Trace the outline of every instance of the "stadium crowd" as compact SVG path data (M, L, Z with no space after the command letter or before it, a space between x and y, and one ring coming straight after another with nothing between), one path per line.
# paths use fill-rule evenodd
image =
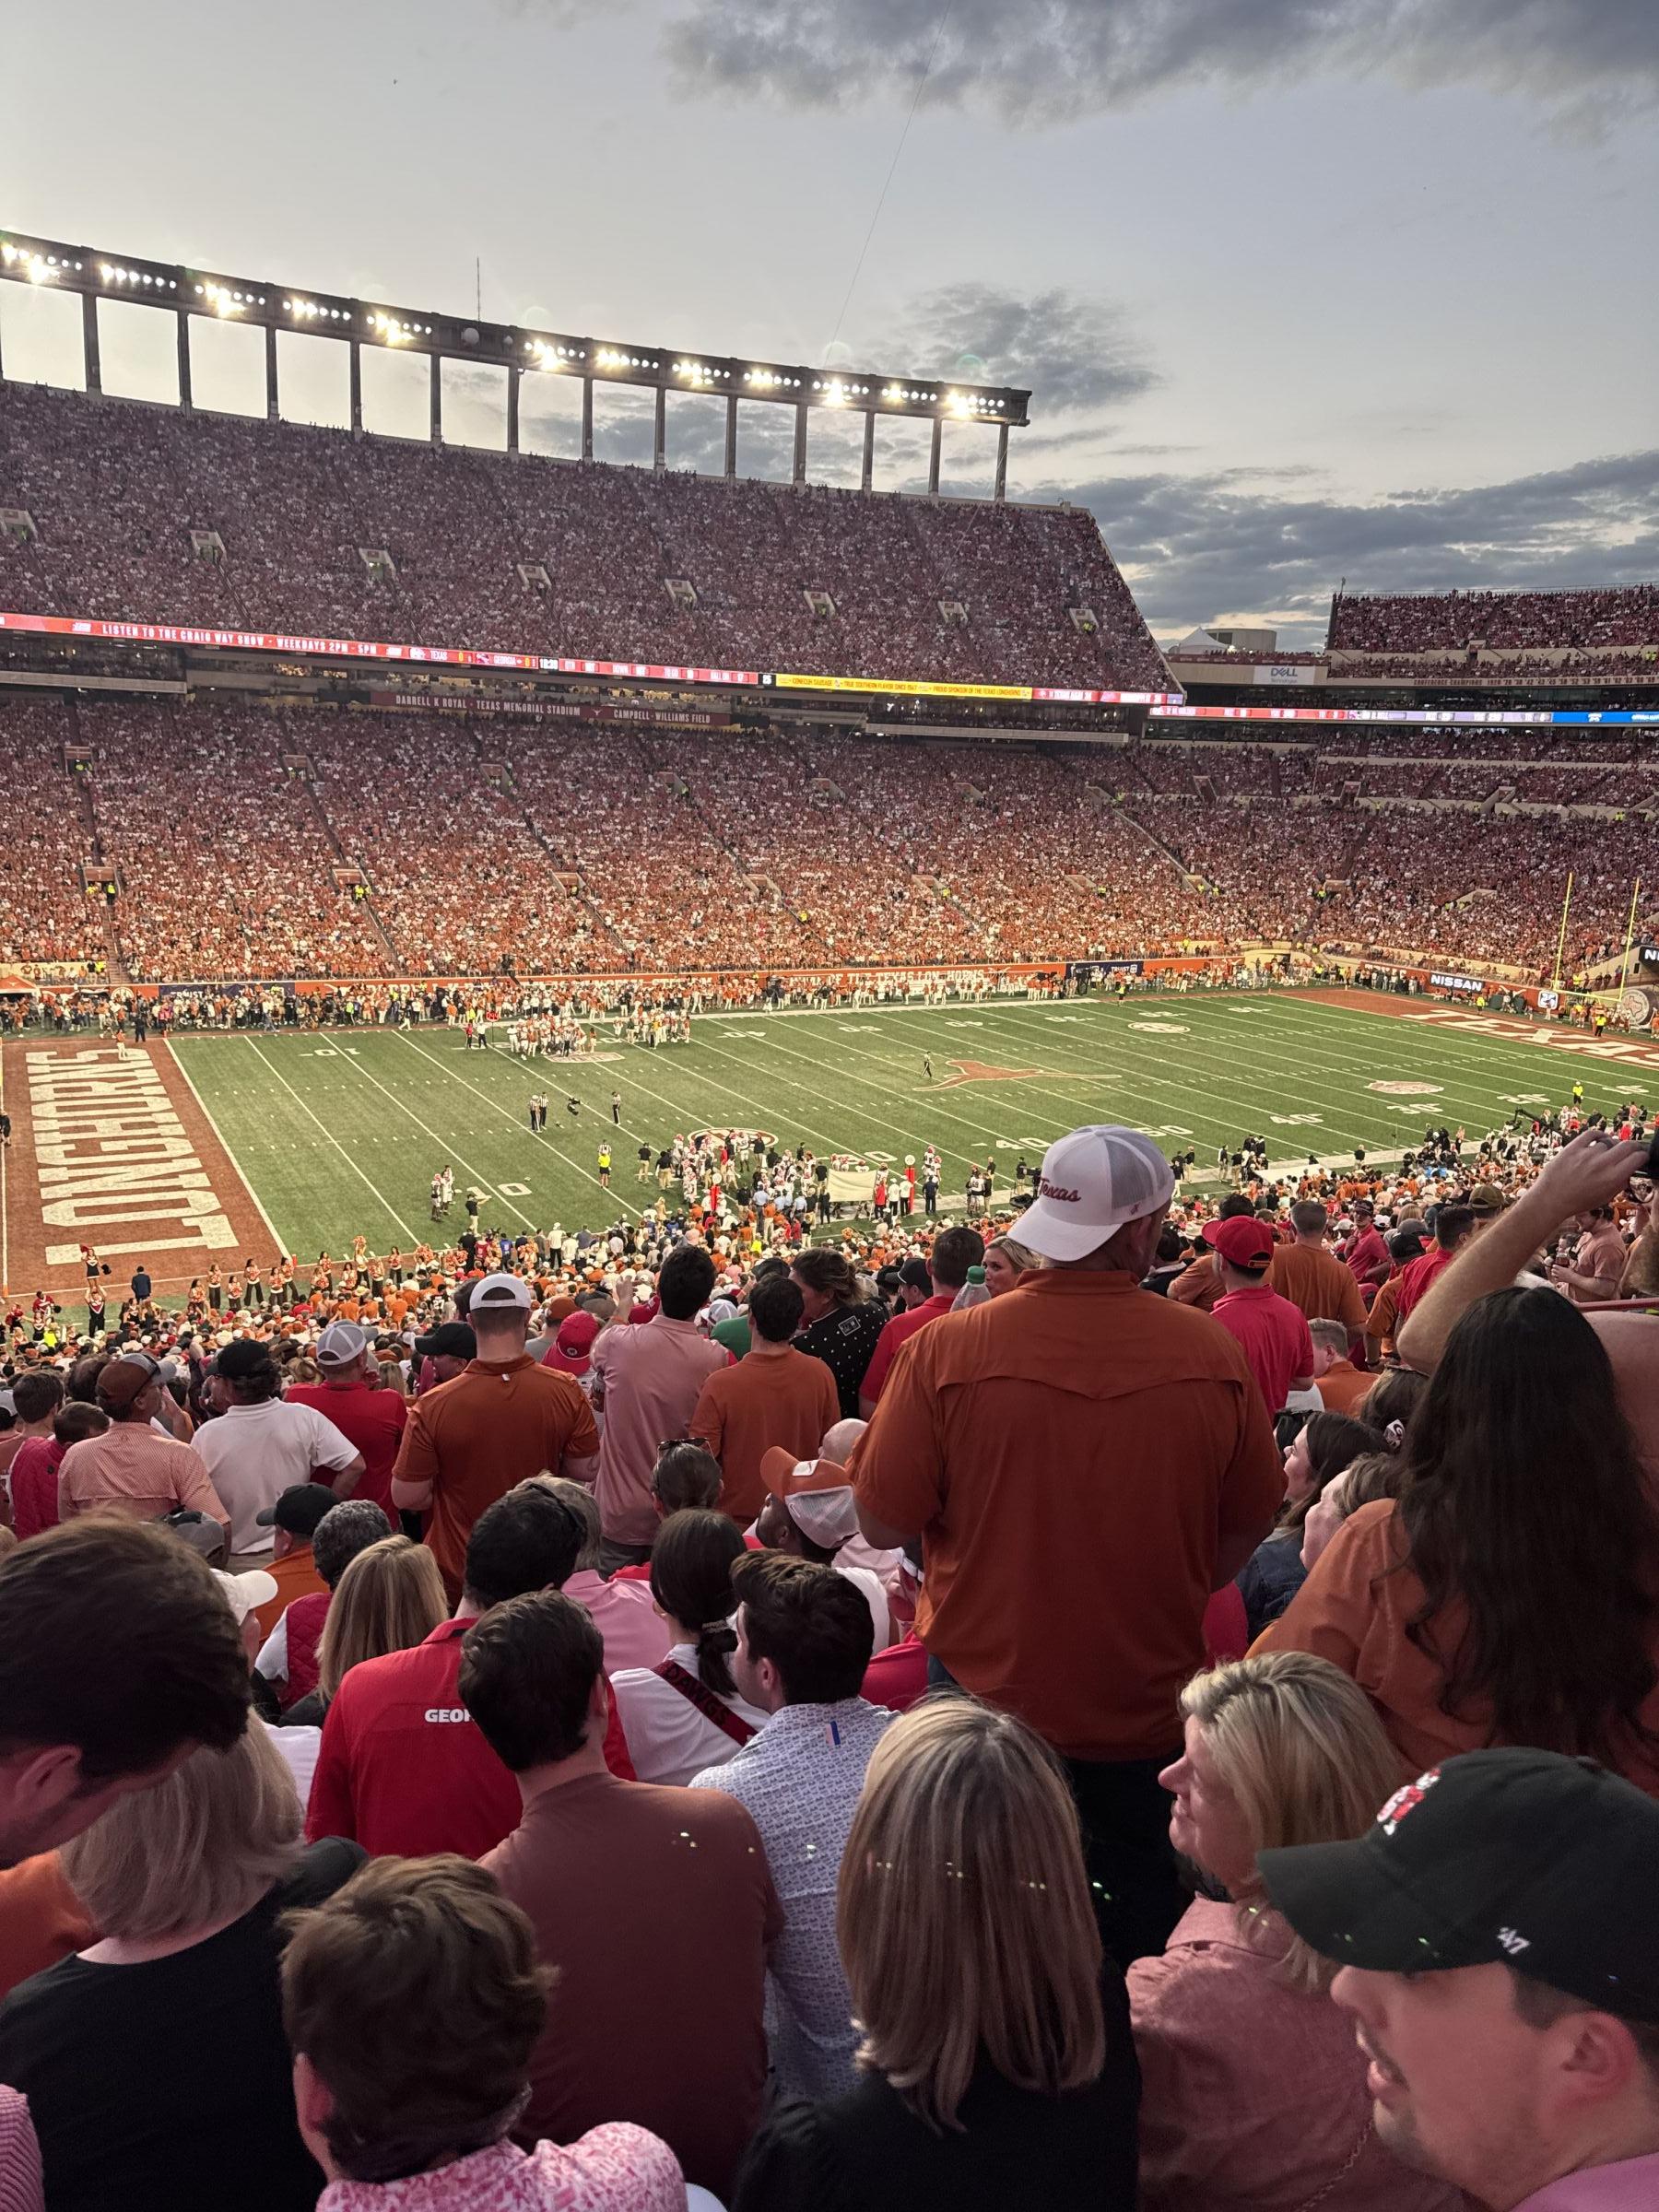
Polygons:
M1171 688L1160 656L1087 510L900 499L587 464L565 464L84 398L11 383L0 387L0 504L29 514L32 535L0 537L0 582L9 605L44 613L303 631L308 634L730 669L1164 691ZM815 613L807 594L826 594L833 612ZM692 587L688 605L669 592L670 582Z
M1430 1126L1398 1168L1273 1165L1254 1135L1226 1149L1219 1203L1135 1130L1088 1127L1060 1139L994 1219L907 1211L808 1243L771 1198L806 1162L706 1131L656 1171L676 1208L578 1239L469 1231L456 1247L238 1272L237 1299L161 1312L141 1262L115 1327L14 1347L0 1422L0 2201L9 2212L223 2206L318 2212L852 2212L915 2206L1367 2212L1624 2212L1659 2187L1659 1937L1650 1873L1659 1837L1659 1401L1648 1313L1610 1300L1659 1289L1648 1114L1630 1100L1594 1114L1574 1099L1478 1136Z
M1327 634L1328 652L1414 654L1484 648L1515 652L1594 652L1596 648L1659 647L1659 585L1644 584L1562 591L1484 591L1394 594L1338 593L1334 595Z
M821 970L841 964L1046 963L1274 938L1429 950L1436 959L1550 965L1568 874L1575 878L1566 956L1571 972L1618 947L1635 881L1655 879L1648 811L1659 794L1659 757L1649 743L1598 735L1582 757L1547 733L1415 733L1300 744L1150 739L1083 748L744 729L715 733L522 723L428 710L391 716L230 703L0 701L31 835L5 841L6 944L16 960L116 959L135 982L436 974L689 975L700 970ZM82 888L82 872L116 888L108 910ZM1519 875L1530 895L1513 921L1506 895Z

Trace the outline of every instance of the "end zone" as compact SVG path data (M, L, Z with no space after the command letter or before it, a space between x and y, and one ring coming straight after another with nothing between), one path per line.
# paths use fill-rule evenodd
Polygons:
M158 1290L183 1287L218 1258L228 1267L251 1252L271 1258L273 1235L250 1188L205 1114L170 1051L90 1037L8 1041L0 1053L0 1099L12 1119L12 1138L0 1167L5 1199L0 1213L0 1286L9 1294L42 1288L61 1296L85 1289L81 1243L91 1244L111 1265L112 1310L135 1263L144 1260Z

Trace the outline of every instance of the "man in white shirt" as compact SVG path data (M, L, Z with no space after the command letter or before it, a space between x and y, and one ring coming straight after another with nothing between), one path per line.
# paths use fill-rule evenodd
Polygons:
M695 1775L690 1787L721 1791L743 1803L759 1827L784 1915L784 1932L771 1952L771 2057L782 2095L818 2099L841 2095L854 2086L853 2057L857 2040L836 1938L836 1890L840 1865L872 1752L895 1715L865 1701L859 1691L873 1649L872 1621L859 1592L830 1568L775 1551L747 1555L732 1571L739 1605L733 1673L744 1700L772 1716L736 1757Z
M192 1441L231 1518L230 1548L233 1563L247 1554L260 1559L274 1548L274 1528L256 1520L288 1488L317 1479L327 1483L338 1498L349 1497L365 1470L361 1453L331 1420L312 1407L282 1402L280 1377L267 1345L252 1338L238 1338L222 1347L214 1361L208 1394L219 1418L206 1423Z

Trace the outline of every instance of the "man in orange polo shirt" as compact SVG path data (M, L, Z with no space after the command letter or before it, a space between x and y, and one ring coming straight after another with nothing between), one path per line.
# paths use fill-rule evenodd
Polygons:
M402 1512L430 1512L426 1539L453 1595L460 1592L467 1538L481 1512L523 1481L543 1471L591 1483L597 1472L599 1439L587 1399L571 1377L536 1364L525 1351L531 1306L530 1288L520 1276L496 1272L472 1289L466 1317L477 1340L477 1355L461 1373L418 1398L411 1408L393 1475L392 1501Z
M1206 1316L1140 1290L1173 1194L1173 1174L1155 1141L1126 1127L1088 1126L1050 1147L1019 1239L1052 1263L1004 1296L930 1323L899 1350L873 1421L850 1463L865 1537L884 1549L923 1538L926 1567L916 1627L930 1653L930 1674L1018 1713L1064 1757L1079 1806L1105 1939L1120 1960L1159 1950L1184 1903L1167 1841L1168 1801L1158 1786L1159 1763L1180 1746L1179 1691L1204 1662L1203 1616L1211 1592L1228 1583L1268 1529L1285 1491L1282 1463L1249 1366L1237 1344Z
M1269 1288L1297 1307L1308 1321L1324 1318L1342 1321L1352 1336L1363 1336L1367 1313L1354 1274L1324 1245L1329 1218L1324 1205L1308 1198L1293 1204L1288 1216L1295 1241L1277 1245L1271 1255L1266 1278Z

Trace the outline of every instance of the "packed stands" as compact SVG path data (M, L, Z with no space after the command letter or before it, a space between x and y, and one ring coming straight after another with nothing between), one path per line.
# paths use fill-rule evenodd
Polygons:
M484 453L0 384L0 505L29 514L33 535L0 538L0 599L18 611L147 621L229 624L364 639L742 669L1156 690L1170 688L1162 660L1088 511L902 498ZM827 594L833 612L815 612L806 594ZM671 594L670 582L692 587L687 604Z
M1644 584L1577 591L1527 592L1483 591L1410 594L1335 594L1326 646L1331 653L1422 654L1483 648L1506 651L1588 652L1598 648L1659 646L1659 584Z
M9 959L101 959L111 945L79 885L84 861L118 881L112 943L132 981L396 975L583 975L1048 961L1277 938L1357 943L1542 968L1551 960L1567 874L1576 877L1567 957L1579 967L1619 942L1634 879L1659 881L1652 809L1659 804L1659 750L1639 736L1597 733L1578 747L1547 731L1325 734L1319 742L1162 739L1088 747L838 735L810 726L710 733L575 723L543 724L432 710L389 714L220 702L204 694L194 704L0 700L0 718L36 834L6 846Z

